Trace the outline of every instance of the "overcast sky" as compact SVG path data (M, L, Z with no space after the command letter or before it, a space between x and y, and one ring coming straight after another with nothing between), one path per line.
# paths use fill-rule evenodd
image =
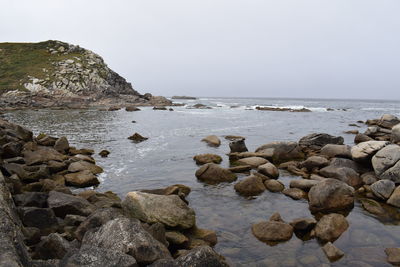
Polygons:
M178 95L213 96L342 98L365 98L400 99L400 0L203 0L199 1L183 0L20 0L0 0L0 42L33 42L55 39L76 44L100 54L109 66L132 83L137 90L165 96Z

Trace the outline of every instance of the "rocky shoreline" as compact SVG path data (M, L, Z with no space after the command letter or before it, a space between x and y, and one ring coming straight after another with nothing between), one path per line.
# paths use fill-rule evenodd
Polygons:
M1 215L0 240L0 266L228 266L223 257L217 254L211 247L218 243L215 231L198 228L194 211L189 207L186 197L190 192L190 188L183 185L173 185L166 188L150 190L132 191L122 200L112 192L99 193L94 190L85 188L99 184L97 175L103 171L91 156L95 151L88 149L78 149L71 147L65 137L55 138L44 134L34 137L31 131L0 118L0 209Z

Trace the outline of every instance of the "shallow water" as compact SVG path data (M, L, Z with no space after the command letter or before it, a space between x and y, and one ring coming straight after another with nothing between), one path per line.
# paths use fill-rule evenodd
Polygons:
M376 101L269 99L204 98L199 100L181 102L190 104L201 103L215 107L209 110L196 110L183 107L174 107L174 111L154 111L150 108L143 108L140 112L84 110L59 110L15 111L4 115L10 120L34 130L35 134L42 132L56 136L67 136L71 144L80 147L94 148L97 152L105 148L111 152L108 158L96 157L97 163L106 170L101 176L102 183L97 190L104 191L111 190L123 197L127 192L140 189L160 188L177 183L181 183L191 187L192 191L188 198L190 205L196 212L198 226L217 231L219 241L215 249L222 254L235 266L318 266L328 262L318 243L315 239L303 241L295 236L289 241L275 246L270 246L257 240L251 233L251 225L258 221L268 219L271 214L278 211L286 221L305 216L311 216L306 200L295 201L279 193L271 193L267 191L254 199L246 199L236 194L232 184L208 185L198 182L194 174L198 168L192 159L194 155L202 153L215 153L223 156L222 166L226 167L230 164L226 155L229 151L228 141L223 139L223 135L238 135L245 136L247 146L251 152L264 143L287 140L296 141L303 136L313 132L324 132L345 137L346 144L353 144L354 135L342 134L344 130L357 129L363 132L366 127L359 123L360 129L347 125L362 120L380 117L384 113L400 115L400 103L392 101ZM358 202L347 218L351 226L334 244L347 254L332 266L350 265L355 261L366 262L373 266L388 266L383 248L396 246L400 246L400 222L395 220L381 221L364 211ZM246 110L257 105L298 108L310 108L313 112L305 113ZM222 145L218 148L209 147L200 141L204 137L213 133L221 137ZM136 145L126 138L136 131L150 139ZM280 181L287 185L295 176L281 171ZM332 107L335 111L326 111Z

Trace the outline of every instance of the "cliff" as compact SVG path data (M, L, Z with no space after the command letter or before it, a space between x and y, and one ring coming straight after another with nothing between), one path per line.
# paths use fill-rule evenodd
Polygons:
M100 56L91 51L78 46L58 41L47 41L38 43L0 43L0 96L3 106L58 106L68 103L75 103L80 102L88 104L100 104L109 103L114 105L122 102L145 104L171 104L163 98L161 103L157 103L150 94L142 95L132 88L131 84L118 74L109 68Z

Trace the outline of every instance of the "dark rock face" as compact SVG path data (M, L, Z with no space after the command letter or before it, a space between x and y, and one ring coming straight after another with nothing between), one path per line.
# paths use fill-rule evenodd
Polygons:
M304 149L317 150L321 150L321 148L328 144L333 144L342 145L344 141L343 137L339 136L337 137L324 133L314 133L308 135L304 137L299 140L299 146L303 148Z
M94 208L88 201L82 198L63 193L55 191L50 191L48 199L48 205L54 212L58 217L64 218L68 214L73 214L86 216L93 212Z
M48 196L46 193L38 192L27 192L22 194L18 194L13 196L15 204L19 206L32 207L45 208L47 205L47 200Z
M67 252L71 249L71 246L68 241L61 236L57 233L53 233L43 238L41 242L36 246L36 249L34 254L34 258L43 259L45 260L50 259L62 259Z
M165 246L155 239L147 232L143 229L138 220L125 218L118 218L108 222L102 226L95 232L87 232L84 237L82 243L85 245L90 245L129 254L134 257L139 264L150 264L158 259L171 258L171 256L168 250Z
M19 210L21 218L21 220L25 226L32 227L36 227L42 229L50 228L54 228L57 227L58 223L57 219L52 209L47 208L25 207L27 208L22 208Z
M240 152L247 152L248 150L245 144L245 140L244 139L240 139L238 140L234 140L229 143L229 145L231 152L229 153Z

